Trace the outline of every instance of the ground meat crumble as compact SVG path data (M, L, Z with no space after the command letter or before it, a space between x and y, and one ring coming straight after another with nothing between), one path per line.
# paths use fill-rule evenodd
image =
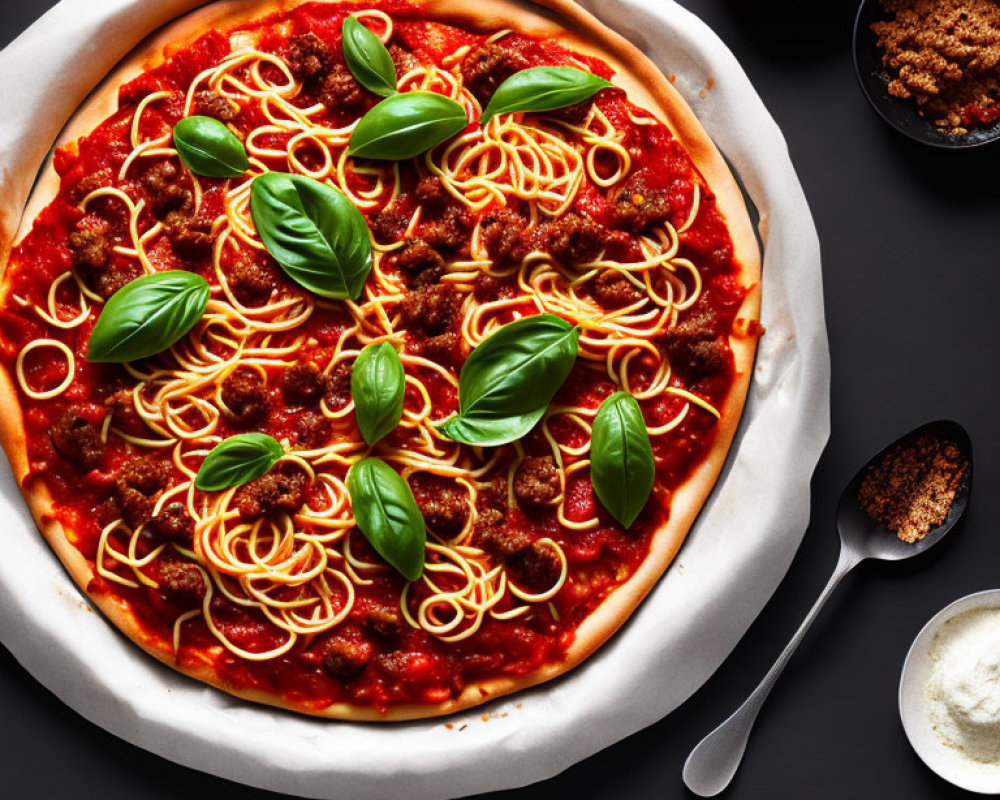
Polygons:
M880 0L882 6L893 18L870 25L883 51L883 64L893 73L888 88L891 95L903 98L912 98L922 113L940 128L954 135L966 134L971 127L993 123L1000 116L1000 5L994 0Z

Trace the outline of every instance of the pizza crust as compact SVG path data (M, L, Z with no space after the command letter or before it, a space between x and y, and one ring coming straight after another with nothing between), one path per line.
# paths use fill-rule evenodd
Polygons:
M557 39L573 50L603 59L615 70L614 83L627 91L629 99L666 123L704 177L727 224L743 285L749 288L736 320L759 320L761 256L740 189L717 148L677 90L642 52L571 0L475 0L413 0L436 21L456 23L473 30L492 31L508 27L530 34ZM491 679L468 685L459 697L441 703L392 706L384 713L369 707L338 703L313 713L325 717L358 721L398 721L450 714L553 679L585 660L622 626L669 566L719 477L738 426L752 374L757 338L737 327L729 338L737 373L722 408L714 442L705 460L673 494L669 519L653 534L649 555L628 581L620 586L578 627L575 640L560 663L547 665L524 676ZM5 369L0 369L0 439L36 524L77 585L120 631L164 664L198 680L248 700L298 712L311 713L267 692L234 689L221 683L211 667L178 666L159 641L145 634L125 605L108 595L87 590L94 573L56 518L51 495L42 481L29 481L24 426L15 378ZM298 6L307 0L222 0L190 13L143 41L101 85L68 123L56 144L64 146L87 134L117 110L117 87L164 61L164 55L188 45L209 29L231 29L249 21ZM29 232L37 215L56 197L60 183L50 156L28 201L14 245ZM8 286L0 287L0 299L6 296Z

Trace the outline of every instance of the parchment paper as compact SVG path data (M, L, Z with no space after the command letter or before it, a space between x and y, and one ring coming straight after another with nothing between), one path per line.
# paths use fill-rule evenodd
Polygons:
M744 419L722 478L673 566L622 631L597 654L563 679L451 718L452 730L441 720L389 725L351 724L307 718L246 703L174 673L148 657L90 608L35 528L6 464L0 472L0 513L4 542L0 570L0 639L38 680L88 719L128 741L180 763L244 783L308 797L377 800L443 798L512 787L544 779L668 714L702 685L732 649L785 574L808 521L809 480L829 433L829 363L822 304L819 247L813 222L781 134L731 53L702 22L669 0L589 0L583 4L647 52L676 84L738 172L761 214L760 233L765 245L762 340ZM202 3L195 0L63 0L0 55L0 228L10 236L44 155L71 113L121 56L157 26Z

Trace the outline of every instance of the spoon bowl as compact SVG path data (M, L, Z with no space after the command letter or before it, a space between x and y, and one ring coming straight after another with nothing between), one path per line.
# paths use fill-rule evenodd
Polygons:
M972 458L971 440L962 426L952 421L940 420L916 428L893 442L871 458L858 472L845 489L838 504L836 522L841 541L840 555L832 576L798 630L757 687L737 710L693 749L684 765L682 776L687 787L698 796L709 797L718 794L728 786L739 767L757 716L775 683L825 603L844 576L865 559L897 561L922 553L942 539L962 517L967 507L971 490ZM858 491L866 475L891 451L911 444L926 433L954 444L966 466L945 520L915 543L904 542L886 527L864 512L858 500Z
M989 144L1000 139L1000 121L989 126L970 129L967 134L955 135L941 131L929 120L920 114L913 99L896 97L889 94L888 85L890 77L882 62L882 50L878 47L877 38L870 28L872 22L888 19L878 0L862 0L857 11L853 33L853 58L857 77L862 90L874 110L887 124L906 137L921 144L943 149L966 149Z
M843 548L849 548L865 559L895 561L918 555L938 543L962 517L968 504L972 474L972 445L969 435L961 425L951 420L938 420L916 428L898 439L873 456L848 484L841 496L837 510L837 526ZM894 449L908 446L925 434L953 443L959 449L959 457L966 465L945 520L916 542L908 543L899 538L883 524L873 519L861 508L858 498L860 486L868 472L877 465Z

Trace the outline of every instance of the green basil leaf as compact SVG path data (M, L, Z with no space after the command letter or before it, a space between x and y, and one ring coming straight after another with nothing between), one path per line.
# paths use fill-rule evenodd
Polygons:
M348 472L346 481L355 519L361 532L379 554L410 582L419 579L423 571L425 558L426 530L423 516L406 481L385 462L377 458L367 458L353 465Z
M208 177L233 178L242 176L249 168L250 164L243 143L225 124L211 117L203 116L190 116L182 119L174 126L173 142L182 162L195 174Z
M232 436L217 444L204 460L196 476L195 487L202 491L220 491L245 484L266 474L271 468L285 453L282 447L272 436L260 433L246 433Z
M498 114L525 111L541 112L567 107L586 100L602 89L612 86L611 82L598 76L573 67L533 67L518 72L507 79L499 86L483 112L480 122L484 126L490 118Z
M304 176L270 171L254 179L251 188L251 212L257 231L267 250L289 276L303 287L323 297L355 299L360 295L372 265L372 248L366 221L361 213L343 193L321 182Z
M349 144L349 154L356 157L391 160L405 160L416 156L456 135L468 125L468 119L464 108L454 100L437 93L418 91L393 95L380 102L363 116L352 134Z
M632 395L625 392L615 392L602 403L593 426L591 445L591 481L597 497L612 516L626 528L631 526L647 502L653 486L655 469L651 445L640 407Z
M342 28L342 45L345 61L350 71L360 84L374 93L384 97L391 96L397 92L397 76L391 56L379 38L366 27L355 16L346 16Z
M111 296L104 307L91 334L86 359L97 363L122 363L152 356L165 351L190 331L203 315L209 298L210 287L205 279L196 274L184 271L164 271L140 277L128 283Z
M469 356L462 368L459 381L459 414L443 423L438 429L456 441L474 445L491 446L508 443L522 437L534 427L569 374L574 364L577 352L579 329L553 314L541 314L518 320L504 326L481 343Z
M405 386L405 373L398 353L388 341L375 345L368 345L364 347L353 365L351 376L351 391L355 406L355 416L358 427L366 443L371 447L397 427L402 416Z
M494 418L487 418L480 416L468 416L460 414L449 418L437 429L452 440L464 443L485 446L493 446L511 442L524 437L539 421L547 409L547 404L532 413Z

